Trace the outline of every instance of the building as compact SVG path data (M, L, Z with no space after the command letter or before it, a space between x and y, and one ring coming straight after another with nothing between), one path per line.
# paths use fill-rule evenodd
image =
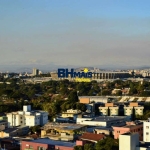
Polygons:
M92 131L97 134L111 135L112 135L112 131L113 131L112 127L106 128L108 127L97 127Z
M138 103L134 102L131 102L129 105L129 106L124 107L124 115L128 116L133 115L143 115L144 106L143 108L143 106L139 106Z
M77 120L75 119L77 118L80 113L81 115L81 111L80 110L76 110L71 109L67 110L67 112L63 112L61 116L63 118L73 118L73 120Z
M76 137L77 135L85 132L86 130L86 125L73 124L69 123L52 123L48 122L50 123L45 124L42 129L41 133L41 137L49 137L50 139L57 140L69 141L73 141Z
M119 150L150 150L150 145L149 143L141 142L139 140L139 134L137 133L125 133L121 135L119 135Z
M9 113L7 115L9 126L31 126L40 125L42 126L48 122L48 113L44 111L36 110L35 111L31 110L31 105L26 105L28 106L23 106L23 111L21 111Z
M21 150L73 150L75 145L76 145L76 143L70 142L58 141L52 140L48 138L41 138L43 139L39 139L30 141L22 141L21 144Z
M129 133L124 133L126 134L119 135L119 150L126 150L124 149L129 150L137 150L136 147L139 147L139 137L138 133L131 134Z
M143 137L144 135L143 140L145 142L150 142L150 122L144 122L143 125Z
M127 118L126 117L126 116L121 117L123 116L98 116L100 117L90 118L77 118L77 124L79 124L91 126L97 126L104 127L119 126L123 126L127 123L125 123Z
M101 96L80 96L78 97L80 102L80 103L89 104L93 102L96 103L108 103L109 102L109 98Z
M113 103L106 103L104 107L99 107L99 111L101 115L112 116L118 116L119 114L119 107L114 105Z
M32 72L33 76L35 76L39 75L39 70L35 68L33 68L33 74Z
M8 128L2 131L0 131L0 138L11 137L20 136L27 135L29 131L29 127L27 126L22 126L18 127Z
M143 140L143 122L138 122L134 121L136 122L128 122L127 121L126 126L118 127L113 126L114 134L114 138L117 139L118 139L120 134L129 133L127 132L134 133L138 133L139 135L139 139L142 140Z
M83 133L83 135L79 137L80 140L88 142L96 143L101 140L105 139L107 137L105 135L101 134L90 133L86 132L87 133Z

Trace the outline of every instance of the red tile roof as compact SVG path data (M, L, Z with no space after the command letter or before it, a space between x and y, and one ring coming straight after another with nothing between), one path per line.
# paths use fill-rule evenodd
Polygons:
M90 133L88 132L86 133L84 133L80 138L80 139L85 140L86 140L89 141L87 140L92 141L97 141L101 140L105 138L105 135L101 134Z

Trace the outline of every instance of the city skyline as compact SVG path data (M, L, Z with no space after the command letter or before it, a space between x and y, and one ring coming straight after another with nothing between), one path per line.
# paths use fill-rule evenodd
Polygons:
M87 66L113 68L128 68L144 66L148 66L150 61L149 62L150 51L149 53L150 25L150 13L149 6L150 2L147 0L142 1L138 0L128 1L123 0L121 1L118 0L114 1L110 0L104 1L100 0L88 1L90 0L72 1L67 0L63 1L53 0L50 1L46 0L34 0L18 1L2 0L0 3L0 16L1 20L0 27L0 49L1 53L0 58L0 70L12 68L20 68L24 67L31 68L36 67L48 69L48 65L52 69L61 66L76 66L74 67Z

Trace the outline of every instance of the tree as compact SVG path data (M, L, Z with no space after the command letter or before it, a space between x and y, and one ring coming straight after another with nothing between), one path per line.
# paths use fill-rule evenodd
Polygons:
M119 145L118 140L116 140L110 137L108 137L105 139L97 142L95 147L96 149L97 150L119 150Z
M37 126L30 127L30 131L34 133L36 132L40 132L41 131L41 127L39 125L35 125Z
M74 150L83 150L83 147L81 146L74 146Z
M68 96L68 100L71 102L78 102L78 100L77 91L71 91L69 95Z
M92 144L85 144L84 146L84 150L94 150L94 148Z

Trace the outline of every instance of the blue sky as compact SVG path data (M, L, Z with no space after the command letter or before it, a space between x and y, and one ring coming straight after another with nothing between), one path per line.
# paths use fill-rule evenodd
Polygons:
M46 66L52 67L67 66L86 66L113 67L121 67L142 66L149 65L149 59L150 53L149 49L150 45L150 0L72 0L0 0L0 53L1 51L0 60L0 69L9 67L31 67L38 66L42 68Z

